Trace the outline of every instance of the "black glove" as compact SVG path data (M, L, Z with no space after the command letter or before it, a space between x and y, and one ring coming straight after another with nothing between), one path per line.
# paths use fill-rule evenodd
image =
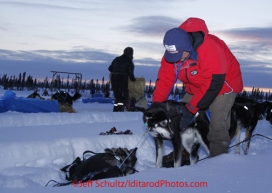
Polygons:
M195 114L193 114L184 106L183 105L182 112L181 111L182 115L180 123L180 127L181 131L183 131L189 126L193 119L194 115Z

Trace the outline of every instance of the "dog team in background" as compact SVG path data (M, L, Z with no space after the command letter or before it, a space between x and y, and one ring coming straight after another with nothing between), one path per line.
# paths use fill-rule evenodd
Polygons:
M57 100L59 106L60 112L74 113L76 112L74 108L73 107L73 102L81 98L81 94L79 92L75 92L74 95L71 96L68 92L60 90L58 90L48 99L53 100ZM32 98L36 99L45 100L45 98L40 96L38 92L38 90L36 90L30 95L26 98ZM48 92L47 94L49 95ZM44 94L43 96L45 96Z

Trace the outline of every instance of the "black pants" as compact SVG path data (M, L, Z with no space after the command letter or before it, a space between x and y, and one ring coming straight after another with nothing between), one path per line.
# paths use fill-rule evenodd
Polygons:
M128 99L128 77L127 75L117 74L112 74L111 78L111 82L115 98L114 107L113 111L115 112L120 111L124 111L124 107L127 105Z

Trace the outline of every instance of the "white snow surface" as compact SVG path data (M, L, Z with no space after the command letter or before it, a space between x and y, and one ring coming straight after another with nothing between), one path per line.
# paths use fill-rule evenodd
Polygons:
M123 191L128 192L137 192L141 191L148 192L168 192L172 191L179 192L183 191L190 192L205 192L209 193L216 192L248 192L271 192L272 178L272 142L268 139L258 136L252 138L248 155L238 155L234 153L235 148L229 149L229 153L201 161L194 165L177 168L155 168L155 146L154 141L150 134L143 135L146 130L141 112L112 112L112 104L92 103L82 103L81 99L74 103L75 113L30 113L8 112L0 114L0 193L13 192L27 193L32 192L56 192L60 193L79 192L108 192L115 193ZM90 150L96 152L103 152L105 148L124 147L131 149L138 146L136 169L140 172L127 176L96 181L91 184L81 184L86 187L76 187L72 185L61 187L52 187L53 183L45 187L49 180L55 180L59 182L66 182L64 173L59 170L74 160L77 156L81 157L84 150ZM272 139L272 126L266 120L260 120L253 134L259 133ZM133 135L114 135L100 136L100 132L109 131L114 125L118 131L132 130ZM18 97L25 97L32 93L31 91L14 91ZM168 154L172 149L172 144L166 140L164 154ZM200 159L208 156L202 147L199 151ZM6 92L0 87L0 98ZM244 140L244 130L240 138ZM231 145L235 145L233 139ZM191 187L185 187L186 183Z

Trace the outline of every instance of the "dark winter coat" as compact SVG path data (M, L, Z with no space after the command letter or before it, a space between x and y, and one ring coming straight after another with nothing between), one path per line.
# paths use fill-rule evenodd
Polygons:
M134 65L132 61L132 59L125 55L121 55L121 56L115 58L112 62L108 69L112 74L111 75L111 82L115 97L115 104L125 105L127 102L129 93L128 88L128 79L129 77L131 81L135 81L136 80L134 74Z
M111 75L115 74L124 75L128 78L129 77L131 81L135 81L136 80L134 74L134 64L130 58L124 55L120 55L122 56L117 57L113 60L111 64L108 68L108 70L113 74Z

